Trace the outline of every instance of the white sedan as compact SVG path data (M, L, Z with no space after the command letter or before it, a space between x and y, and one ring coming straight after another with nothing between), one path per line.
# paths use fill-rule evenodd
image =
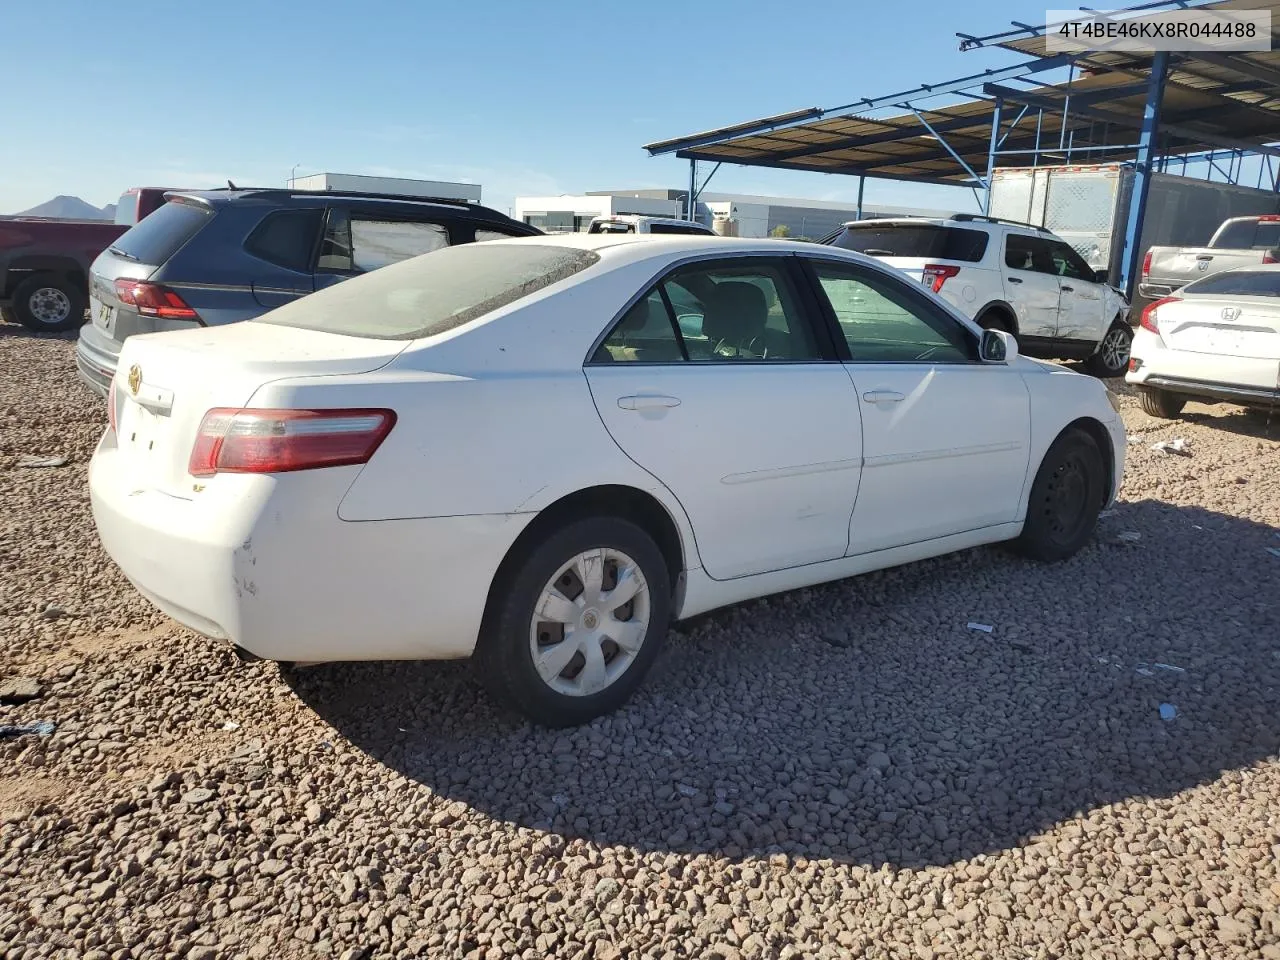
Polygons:
M1246 267L1218 273L1186 285L1173 295L1153 302L1143 309L1126 380L1139 388L1142 406L1150 416L1176 418L1189 399L1213 403L1225 401L1260 410L1280 409L1280 264Z
M129 338L111 391L110 420L89 471L93 512L104 547L143 594L186 626L257 657L296 662L474 657L494 694L540 723L580 723L620 705L640 683L673 620L751 598L997 541L1014 540L1032 558L1058 561L1079 551L1121 483L1125 433L1105 387L1095 379L1021 357L1009 333L983 330L901 274L859 254L811 244L693 237L637 238L597 235L496 241L448 248L346 282L242 324Z

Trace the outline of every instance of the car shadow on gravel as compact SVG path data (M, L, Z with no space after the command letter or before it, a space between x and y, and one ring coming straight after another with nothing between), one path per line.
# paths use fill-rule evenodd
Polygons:
M356 747L446 799L459 800L497 819L592 843L740 858L779 854L902 867L940 865L1016 846L1057 823L1130 798L1170 796L1272 756L1280 747L1280 559L1266 550L1280 544L1275 529L1217 513L1148 500L1121 504L1101 522L1096 540L1072 561L1050 566L1031 564L999 548L981 549L733 607L674 630L657 666L633 701L614 715L566 732L538 729L495 710L463 664L372 664L313 667L286 675L296 694Z
M19 324L0 320L0 339L10 337L28 339L61 340L77 340L79 335L79 327L68 331L48 332L33 331Z

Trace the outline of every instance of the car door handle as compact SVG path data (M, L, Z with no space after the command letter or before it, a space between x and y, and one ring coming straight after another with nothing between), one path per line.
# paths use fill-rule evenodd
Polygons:
M1062 285L1059 289L1063 292L1073 292L1074 288L1066 285Z
M1196 260L1199 261L1210 261L1213 259L1213 255L1205 255L1197 255Z
M680 405L680 399L671 396L661 395L637 395L617 398L618 407L625 410L640 410L660 408L672 408Z
M902 402L905 398L904 394L896 391L885 389L878 389L863 393L863 401L870 403L893 402Z
M1006 277L1007 281L1011 283L1019 284L1023 283L1023 279L1016 277Z

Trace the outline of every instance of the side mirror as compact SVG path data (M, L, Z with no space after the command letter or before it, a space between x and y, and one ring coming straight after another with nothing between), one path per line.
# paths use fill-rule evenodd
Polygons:
M1095 282L1105 284L1109 282L1109 270L1104 268L1105 269L1099 269L1094 271L1095 278Z
M985 329L982 333L979 352L980 358L984 363L991 363L1010 364L1018 355L1018 349L1016 341L1012 334L1002 330L992 329Z

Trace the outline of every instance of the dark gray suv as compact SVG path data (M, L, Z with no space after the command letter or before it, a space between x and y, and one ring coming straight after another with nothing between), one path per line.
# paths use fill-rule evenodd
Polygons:
M76 360L83 381L106 397L123 341L133 334L210 326L246 320L343 279L449 245L542 233L489 208L463 202L365 194L262 189L232 189L168 194L168 202L122 235L92 263L89 280L90 320L80 331Z

